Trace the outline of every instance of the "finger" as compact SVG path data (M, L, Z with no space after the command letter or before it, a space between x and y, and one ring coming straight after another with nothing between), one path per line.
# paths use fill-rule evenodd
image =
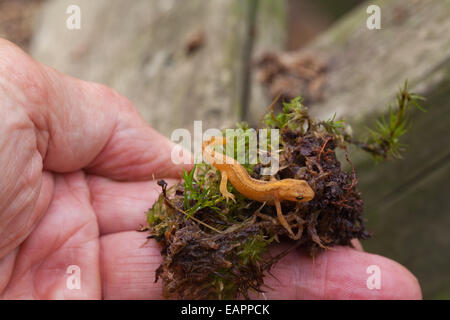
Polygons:
M49 174L43 174L42 155L38 152L36 139L33 125L23 109L17 105L16 96L20 96L20 92L12 92L6 88L11 84L4 79L1 71L2 57L0 53L0 166L2 173L0 184L0 258L6 255L24 240L34 227L51 200L52 182Z
M17 256L18 251L19 251L17 247L16 249L12 251L4 257L5 258L0 259L0 293L3 293L5 289L10 281L10 279L14 271L14 267Z
M182 165L175 165L171 160L172 143L154 130L148 127L128 100L113 90L98 84L86 82L66 76L33 60L18 48L5 40L0 40L0 74L4 79L0 83L6 91L15 98L17 105L25 109L35 128L37 145L42 156L45 169L58 172L69 172L88 167L90 172L118 179L130 180L151 178L153 175L166 177L179 176ZM191 158L186 152L183 156L186 161Z
M91 196L91 202L96 213L101 235L112 233L137 230L139 226L146 225L146 213L153 205L158 198L161 191L161 187L157 185L156 180L139 182L119 182L103 177L90 175L87 180ZM174 179L166 179L169 186L179 181Z
M1 190L8 190L12 185L16 195L14 201L11 201L6 198L0 198L1 217L0 222L0 259L9 253L23 242L36 226L50 203L53 191L53 179L51 174L44 172L39 183L34 186L29 184L29 176L24 175L19 178L13 184L3 183L7 186Z
M161 282L155 283L155 272L162 260L160 253L160 249L156 243L152 241L145 245L146 239L146 234L131 231L107 235L101 237L101 268L104 299L162 299L162 293Z
M377 255L362 252L346 247L337 247L332 250L319 254L314 260L298 251L293 251L281 260L272 271L274 277L267 276L265 282L269 288L265 294L268 299L418 299L422 297L420 287L417 280L406 268L391 260ZM368 273L368 267L379 269L380 281L380 288L372 287L371 277L375 274Z
M57 175L54 180L54 190L52 203L35 229L21 245L15 258L14 265L8 284L3 293L3 298L10 299L97 299L101 296L99 253L99 237L96 219L89 201L89 192L84 179L84 174L80 171L72 174ZM80 287L74 291L68 286L69 266L76 267L80 271L78 274Z

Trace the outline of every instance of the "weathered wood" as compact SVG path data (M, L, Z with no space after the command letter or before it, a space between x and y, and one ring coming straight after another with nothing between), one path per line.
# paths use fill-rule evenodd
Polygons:
M329 60L329 79L324 102L314 105L313 114L322 117L328 117L336 112L338 116L364 117L375 110L382 111L381 108L393 99L397 88L407 79L412 87L420 84L420 91L425 91L427 87L439 82L446 73L442 67L450 58L450 18L450 5L447 1L419 0L387 0L370 2L370 4L379 4L381 11L381 30L369 30L366 26L366 20L370 15L366 13L367 3L359 6L311 45L307 50L324 54Z
M386 0L369 2L381 7L381 30L366 29L367 3L355 9L308 47L297 54L301 55L307 53L320 54L328 60L329 68L324 100L311 106L312 115L325 119L329 118L336 112L338 117L347 118L356 133L373 122L374 116L378 116L387 110L388 103L394 99L399 87L407 78L413 90L428 98L424 105L428 109L428 113L413 112L411 129L403 141L407 146L402 160L375 165L371 159L359 152L353 152L352 155L360 181L358 186L363 193L369 229L374 232L374 238L364 243L367 250L393 258L406 266L418 277L426 298L450 298L450 281L448 251L450 244L450 199L448 195L450 188L450 147L448 139L450 120L450 3L445 1Z
M119 0L63 0L46 2L31 49L31 54L38 60L75 77L102 83L114 88L131 100L149 124L168 136L176 128L192 128L194 120L204 120L204 127L222 128L234 125L242 111L242 103L248 103L242 91L245 86L246 74L241 71L245 69L246 56L244 44L248 42L247 22L249 6L246 1L234 0L227 1L219 0L210 1L196 0L135 0L131 2ZM280 12L284 12L282 2L274 6L269 0L259 3L256 19L261 15L269 25L262 28L254 47L259 48L269 41L272 47L279 47L282 42ZM81 30L69 30L65 27L67 18L66 9L69 5L78 5L81 10ZM186 54L189 38L196 32L202 32L205 38L195 52ZM252 101L263 101L262 91L252 90Z

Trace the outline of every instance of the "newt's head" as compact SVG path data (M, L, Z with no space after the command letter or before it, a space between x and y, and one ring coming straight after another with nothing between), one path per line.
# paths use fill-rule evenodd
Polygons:
M279 182L283 182L283 187L279 188L278 195L281 200L285 200L299 202L306 202L311 200L314 198L315 194L313 190L305 180L289 179L284 179Z

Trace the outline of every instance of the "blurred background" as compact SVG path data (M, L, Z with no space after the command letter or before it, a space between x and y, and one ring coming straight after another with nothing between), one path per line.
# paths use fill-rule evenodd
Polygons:
M425 299L450 299L450 188L449 177L450 149L448 141L450 118L450 2L445 0L389 0L379 1L343 0L339 1L277 0L129 0L0 0L0 36L13 42L39 61L75 77L103 83L114 88L131 100L149 124L167 136L176 128L192 129L194 120L203 120L203 129L233 127L236 122L244 120L255 126L273 97L280 92L286 100L301 93L313 116L327 120L334 114L350 123L355 134L372 125L375 117L385 114L399 87L407 78L413 91L425 96L427 113L415 112L411 115L412 126L403 141L407 147L402 159L376 164L366 155L354 149L350 149L359 179L359 188L363 195L368 228L373 234L373 238L363 243L365 250L394 259L404 265L418 277ZM381 29L370 30L365 24L371 14L366 11L370 4L379 5L381 12ZM79 8L80 28L72 28L76 10L67 10L73 4Z

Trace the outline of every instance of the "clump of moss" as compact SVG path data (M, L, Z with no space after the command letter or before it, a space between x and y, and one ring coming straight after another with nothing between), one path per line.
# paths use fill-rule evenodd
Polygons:
M277 179L289 178L306 180L316 193L314 199L308 202L282 202L282 212L295 235L291 235L280 224L276 216L274 207L245 198L229 184L228 189L236 196L236 203L226 201L219 192L220 172L210 165L203 163L195 166L191 172L185 172L183 181L169 189L163 180L158 181L163 190L158 200L148 212L149 238L155 238L162 246L163 261L156 272L156 281L162 279L164 297L178 299L232 299L240 297L249 298L249 291L264 292L264 276L290 249L300 248L313 256L335 245L351 245L351 239L367 239L370 235L365 229L363 215L363 200L356 188L357 178L353 169L349 172L343 171L335 152L339 146L345 150L346 142L343 123L334 119L326 121L313 121L299 97L284 104L282 111L278 116L269 112L262 121L265 128L280 130L280 169L276 175ZM291 248L275 257L270 255L269 248L282 240L291 241ZM245 166L253 178L264 180L269 178L261 175L262 163ZM246 143L245 136L248 126L240 125L242 135L237 137L239 143ZM345 151L346 159L353 167Z

